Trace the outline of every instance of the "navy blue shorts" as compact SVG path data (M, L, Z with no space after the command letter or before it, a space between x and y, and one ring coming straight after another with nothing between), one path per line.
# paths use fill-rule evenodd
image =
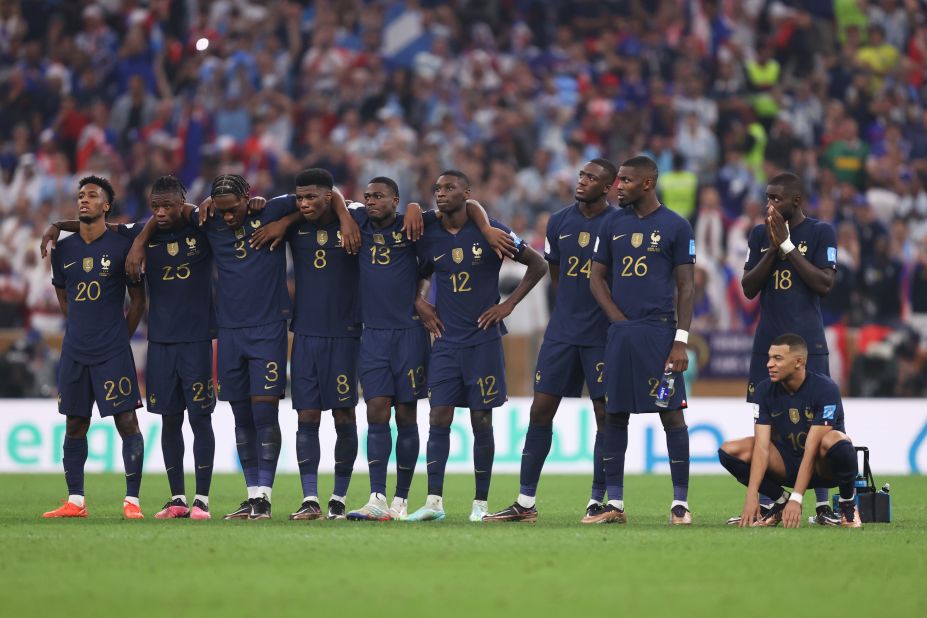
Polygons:
M474 346L460 347L444 344L439 338L433 345L428 368L428 388L431 407L446 406L465 407L475 410L486 410L502 406L507 399L504 356L501 338Z
M58 372L58 412L64 415L91 418L93 403L96 402L101 418L132 411L142 406L135 365L131 349L127 345L124 351L99 364L91 365L81 364L63 352L59 361Z
M606 342L605 370L606 392L606 413L647 413L677 410L687 408L687 399L683 376L677 372L668 407L662 408L655 405L657 392L675 337L675 324L669 318L650 318L641 320L615 322L609 326Z
M319 337L295 334L293 344L291 359L292 401L294 410L325 410L347 408L353 408L358 403L357 380L358 355L360 344L358 338L350 337Z
M797 480L797 477L803 455L800 453L795 453L789 446L772 439L772 443L780 454L785 465L786 477L784 484L787 487L794 487ZM828 488L837 486L836 480L829 480L821 476L815 470L809 482L808 488Z
M147 355L146 376L147 407L149 412L165 415L181 414L186 408L192 414L211 414L215 407L215 395L212 374L212 340L206 340L188 343L165 343L149 342Z
M427 396L427 371L430 342L428 334L422 326L403 329L390 330L365 328L361 339L359 367L361 387L366 401L379 397L389 397L396 403L412 403Z
M255 396L274 396L282 398L285 394L286 384L287 351L288 335L285 320L257 326L233 329L220 328L218 334L218 377L217 394L221 401L240 401Z
M544 339L537 360L534 391L561 397L578 397L582 395L583 384L587 385L590 399L602 399L605 395L604 363L605 347L580 346Z
M763 380L769 377L767 366L768 360L768 355L753 354L751 358L748 387L746 400L751 403L757 403L754 398L754 393L756 385ZM829 354L816 354L808 356L806 366L807 370L829 376Z

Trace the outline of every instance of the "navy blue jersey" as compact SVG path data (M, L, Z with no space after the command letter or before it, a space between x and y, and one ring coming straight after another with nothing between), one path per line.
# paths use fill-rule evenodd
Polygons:
M145 278L149 294L148 313L148 340L160 343L188 343L212 339L215 335L215 318L212 294L212 251L205 235L191 226L185 226L179 230L157 231L146 247L147 268ZM120 233L134 240L144 227L140 224L119 227Z
M500 300L498 285L499 273L502 262L493 251L473 221L469 219L457 234L450 233L441 225L432 225L415 245L423 276L433 275L432 285L436 286L436 309L445 329L441 339L444 343L462 346L472 346L500 338L505 332L502 323L483 331L476 324L481 314ZM512 234L516 241L518 257L525 251L526 244L501 223L491 219L492 226Z
M754 340L753 353L765 356L773 339L778 336L789 332L798 334L805 339L810 354L823 354L828 352L820 308L820 297L807 286L787 259L777 258L772 273L760 293L761 313ZM830 224L807 217L800 225L790 231L790 239L800 253L817 268L836 268L837 245L834 229ZM753 229L748 240L748 254L744 271L752 270L770 248L766 224L760 224Z
M584 346L601 346L604 342L608 326L608 319L592 295L589 284L595 240L598 236L600 226L616 208L609 206L594 218L588 219L581 212L577 203L552 214L548 223L545 244L545 260L559 265L559 280L554 308L543 339Z
M79 363L89 365L99 364L128 350L129 340L124 309L127 286L137 285L128 280L123 266L132 242L123 236L107 229L100 237L88 244L77 233L59 241L51 256L52 282L55 287L65 289L67 296L67 314L63 350Z
M628 319L633 320L656 316L672 317L675 313L674 302L676 287L673 271L676 266L695 263L695 243L693 231L688 221L662 205L644 218L640 218L630 209L616 211L602 223L596 244L593 259L608 266L611 273L611 296L616 305Z
M756 400L755 424L772 426L772 440L796 453L803 453L808 432L812 426L830 426L839 431L845 431L844 414L839 388L834 381L824 375L808 371L805 380L796 393L789 394L780 382L774 383L767 379L760 382L756 388Z
M420 320L414 309L418 282L418 268L414 246L402 230L405 215L398 214L393 224L382 228L369 219L363 207L353 207L348 210L359 226L362 237L362 246L360 256L360 291L362 320L366 328L385 329L401 329L421 326ZM426 226L434 224L437 220L433 210L423 213Z
M269 244L256 251L249 246L248 239L263 224L277 220L296 211L295 196L285 195L270 199L262 211L247 215L239 228L233 229L226 225L221 216L217 215L208 219L201 229L205 232L212 249L217 273L216 296L217 325L222 328L240 328L265 324L288 319L291 313L289 296L286 283L286 251L269 251ZM192 227L199 228L198 209L193 213Z
M298 334L319 337L360 337L361 329L358 290L358 257L347 253L343 246L340 224L337 220L323 227L307 220L289 228L286 238L292 253L295 276L295 298L291 330Z

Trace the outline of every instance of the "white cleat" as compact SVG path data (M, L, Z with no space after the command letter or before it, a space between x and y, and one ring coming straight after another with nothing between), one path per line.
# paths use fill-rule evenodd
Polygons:
M443 507L443 499L439 496L429 495L426 499L425 505L406 517L405 521L412 522L435 521L440 521L445 519L445 513Z
M474 500L471 512L469 516L469 522L482 522L484 517L488 514L488 505L487 501Z
M407 519L408 515L408 500L402 498L394 497L389 510L389 513L392 519L401 521Z
M384 496L375 493L370 496L369 502L360 509L349 512L346 516L348 520L359 521L390 521L391 518Z

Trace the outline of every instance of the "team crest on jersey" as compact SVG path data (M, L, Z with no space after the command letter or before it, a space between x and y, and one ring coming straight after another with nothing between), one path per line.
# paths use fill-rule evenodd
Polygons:
M170 256L176 256L179 252L179 242L171 242L167 244L167 251Z
M540 382L541 378L541 373L540 371L536 371L535 378L535 383L537 384Z
M751 382L748 385L748 393L752 395L753 394L755 393L755 384Z
M317 230L317 242L320 246L324 246L328 240L328 236L327 231L323 230Z
M111 264L111 261L106 253L102 257L100 262L101 264L100 277L108 277L110 274L109 268Z
M392 237L393 241L397 244L402 243L403 239L402 233L398 231L393 231L392 233Z
M804 411L805 418L809 421L813 420L814 416L814 414L810 407L806 407Z
M637 248L641 246L643 242L643 233L633 233L631 239L631 243L632 247Z
M483 255L483 250L478 243L473 243L472 248L473 260L472 264L475 265L481 263L482 253Z
M580 232L578 238L578 243L580 247L584 248L589 245L591 237L589 232Z
M378 233L377 233L373 235L373 237L374 243L382 245L385 244L385 239L383 235Z
M238 227L234 232L235 238L239 240L243 239L245 235L245 231L243 227Z
M82 264L83 270L88 273L93 270L93 257L84 257Z
M192 237L188 237L184 240L188 248L187 256L198 255L197 242L196 238Z
M255 229L259 228L262 224L260 220L253 220L250 222L250 226L254 229Z
M464 258L464 254L462 248L454 248L452 251L452 258L454 262L460 264Z
M336 231L336 247L342 247L343 245L343 239L342 232L339 230L340 231Z
M789 418L793 424L797 424L801 421L801 416L800 411L796 408L790 408L788 412L789 414Z
M799 252L802 256L805 256L808 250L807 242L803 241L801 242L800 242L797 248L798 248Z
M656 230L652 232L650 236L651 244L655 246L659 244L659 242L661 239L661 234L660 236L659 230Z
M152 406L156 405L156 397L153 393L149 395L149 402Z

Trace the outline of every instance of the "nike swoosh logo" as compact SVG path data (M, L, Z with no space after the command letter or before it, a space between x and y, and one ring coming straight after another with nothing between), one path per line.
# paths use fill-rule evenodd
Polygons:
M769 415L773 418L780 416L786 412L784 410L777 413L772 413Z
M272 385L264 385L264 390L270 390L276 387L276 385L274 384Z
M306 235L311 234L311 231L304 231L300 230L299 232L298 230L298 235Z
M444 257L446 254L447 253L434 257L433 261L437 261Z
M628 234L619 234L621 235L613 236L612 239L614 241L620 239L626 236Z
M398 469L403 470L410 470L414 469L412 467L398 466Z
M310 459L306 459L304 460L298 461L298 465L300 465L309 461L310 461Z
M160 246L161 243L149 243L148 246L150 248L154 248Z
M126 475L124 476L128 477L126 478L131 477L135 475L135 473L126 473Z
M559 239L561 239L561 240L569 237L573 235L571 234L567 234L563 235L559 235Z
M611 457L607 458L603 458L603 461L610 461L615 459L614 457Z
M128 399L124 399L116 402L114 402L113 407L117 407L126 402L127 400Z
M368 461L368 466L372 465L379 462L381 460L371 460L373 461Z
M204 469L212 467L209 465L204 465L206 466L197 466L197 469Z
M439 462L436 460L434 461L428 462L427 461L426 466L434 464Z
M767 252L769 249L769 247L765 247L760 249L760 252L763 253Z
M170 467L166 469L165 472L170 472L173 468L174 470L174 467Z
M670 462L671 464L676 463L686 463L686 460L670 460Z
M76 261L72 262L67 264L65 264L63 268L66 269L75 264L76 264Z
M346 401L351 398L349 397L351 396L346 396L344 397L339 397L339 401Z

